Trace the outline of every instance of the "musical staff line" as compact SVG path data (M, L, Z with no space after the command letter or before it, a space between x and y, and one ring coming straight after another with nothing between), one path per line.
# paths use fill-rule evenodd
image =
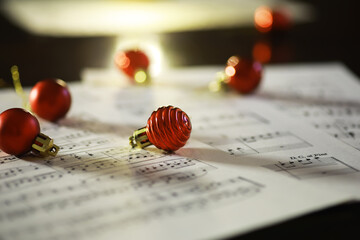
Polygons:
M207 140L202 139L202 141L216 148L226 152L232 155L244 155L264 153L295 149L305 148L313 146L310 143L290 132L280 132L270 132L262 134L232 138L227 137L225 138L220 138L215 141L211 139Z
M305 157L300 159L290 160L287 162L279 162L275 164L268 165L262 166L276 172L283 172L299 180L306 179L316 178L320 177L329 176L340 175L352 173L359 172L359 170L349 165L344 162L333 157Z
M14 230L8 229L4 234L4 236L21 238L21 236L26 236L30 230L33 236L40 234L46 229L51 229L52 237L64 237L64 234L57 234L57 229L73 225L86 222L90 223L97 219L101 219L95 230L86 224L81 224L82 228L78 229L72 233L72 237L77 234L85 236L89 234L95 234L99 231L121 225L123 228L136 222L151 221L155 219L164 218L176 215L186 214L189 212L194 212L208 208L217 208L240 201L244 201L249 198L260 193L264 186L239 176L209 183L199 183L193 186L183 186L182 188L172 189L158 193L144 195L139 199L129 199L121 202L116 206L111 206L99 209L92 209L83 214L70 219L64 218L58 218L57 221L45 224L32 224L19 230ZM25 208L21 210L21 214L28 215L45 208L49 211L66 211L67 203L60 199L55 203L47 203L37 206ZM0 213L0 223L4 215L8 217L15 217L14 212ZM148 206L149 203L154 205L152 208L143 208L144 204ZM187 199L181 201L178 199ZM93 197L97 194L90 196Z

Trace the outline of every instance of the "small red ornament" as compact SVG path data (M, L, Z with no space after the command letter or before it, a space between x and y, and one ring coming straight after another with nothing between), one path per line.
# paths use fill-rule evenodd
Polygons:
M253 92L259 85L262 75L262 66L260 62L243 59L237 56L233 56L228 59L226 68L225 69L225 75L226 77L224 81L232 88L239 92L239 93L246 94Z
M285 31L291 28L292 24L291 16L287 10L288 9L282 8L272 8L274 9L264 6L260 6L255 10L254 17L254 21L256 29L260 32L267 33L265 32L276 31Z
M135 147L137 146L143 148L152 144L161 149L168 151L175 151L184 146L189 138L192 128L191 124L190 119L187 114L180 109L172 106L168 106L166 107L162 107L153 112L149 118L146 127L141 128L135 131L133 135L129 138L131 147Z
M71 105L71 95L69 90L66 84L63 80L57 79L45 79L35 84L30 93L29 97L31 109L35 114L44 119L50 121L54 122L64 117L69 110Z
M136 50L132 50L122 51L118 52L115 57L115 65L129 77L138 83L144 83L148 81L148 74L149 60L148 56L142 51L137 49Z
M289 13L289 12L286 11L286 9L274 9L273 12L273 29L277 31L284 31L289 30L292 26L293 25L291 17Z
M5 111L0 114L0 149L6 153L18 156L26 153L32 151L43 156L49 156L47 155L55 156L60 148L53 144L53 140L48 137L40 132L40 126L38 120L30 113L23 109L19 108L13 108Z

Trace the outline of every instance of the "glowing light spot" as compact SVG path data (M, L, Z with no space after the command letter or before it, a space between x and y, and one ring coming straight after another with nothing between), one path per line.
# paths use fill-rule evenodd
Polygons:
M273 15L271 9L267 7L263 6L259 7L255 10L254 18L255 26L260 32L267 32L271 30L273 23Z
M236 66L239 62L240 61L239 57L235 56L232 56L228 59L227 64L229 66Z
M219 92L221 90L221 86L218 81L213 81L209 83L209 87L208 85L210 91L213 92Z
M135 81L138 83L142 83L146 82L147 78L147 73L145 72L146 71L140 70L136 72L134 76Z
M121 52L116 56L115 60L116 64L117 65L122 68L126 68L128 67L130 63L130 59L124 54L126 53Z
M257 42L253 47L252 54L254 59L262 63L266 63L270 61L271 60L272 52L271 48L269 44L265 42Z
M227 66L225 69L225 74L230 77L234 76L236 72L235 68L232 66Z

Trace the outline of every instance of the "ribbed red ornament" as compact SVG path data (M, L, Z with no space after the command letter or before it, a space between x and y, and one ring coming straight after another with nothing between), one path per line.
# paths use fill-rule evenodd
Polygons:
M168 106L166 107L162 107L152 113L147 122L146 127L136 130L130 138L130 143L133 147L138 146L142 148L152 144L156 146L157 148L168 151L175 151L184 146L189 138L191 133L192 127L190 120L187 114L180 109L172 106Z
M158 148L169 151L175 151L180 148L184 146L189 138L191 133L192 127L190 120L187 114L180 109L172 106L168 106L166 107L162 107L152 113L150 117L147 122L146 129L146 133L148 137L150 142Z

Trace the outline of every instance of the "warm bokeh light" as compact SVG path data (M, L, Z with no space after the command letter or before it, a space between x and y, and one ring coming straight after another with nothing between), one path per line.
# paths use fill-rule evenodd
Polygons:
M209 87L208 85L210 91L213 92L219 92L221 90L221 86L217 81L213 81L209 83Z
M236 71L234 67L232 66L228 66L225 68L225 72L227 76L231 77L235 75Z
M224 84L222 84L226 81L227 77L225 73L226 72L221 71L216 73L216 77L215 80L211 81L208 86L209 90L212 92L219 92L224 89L223 88Z
M292 25L292 19L293 17L288 8L284 7L279 7L271 9L271 8L265 6L261 6L256 9L254 15L254 21L256 29L261 32L278 31L284 31L290 29Z
M270 43L258 41L260 42L256 42L252 50L253 59L261 63L267 63L271 60L272 54L272 50L269 44Z
M147 75L145 71L141 70L139 71L137 71L134 76L135 81L140 84L146 82L147 78Z
M273 16L272 11L270 8L263 6L259 7L255 10L254 18L255 26L260 32L268 32L272 29L273 21Z
M124 52L121 52L115 56L115 61L116 65L117 65L122 68L124 68L128 67L130 63L130 59L126 56Z
M227 61L227 65L230 66L236 66L239 62L240 60L238 56L231 56Z

